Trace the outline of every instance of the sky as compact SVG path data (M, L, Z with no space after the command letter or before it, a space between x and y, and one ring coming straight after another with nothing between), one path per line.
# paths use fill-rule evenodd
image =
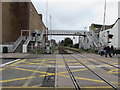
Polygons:
M98 24L103 24L104 10L105 0L32 0L33 3L38 12L38 13L43 15L43 21L45 24L49 29L54 30L84 30L84 29L86 26L88 31L89 30L89 26L93 23ZM119 0L106 0L106 20L105 24L111 25L112 24L117 20L118 16L118 4ZM60 36L53 36L50 38L56 39L57 43L60 40L64 39L66 37ZM74 43L76 43L78 42L78 38L76 37L75 36ZM50 28L50 24L51 24L51 28ZM50 18L51 15L51 20ZM73 38L72 36L71 38Z

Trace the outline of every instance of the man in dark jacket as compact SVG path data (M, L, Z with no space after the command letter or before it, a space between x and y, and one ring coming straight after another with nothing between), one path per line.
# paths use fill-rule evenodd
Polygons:
M105 56L106 58L108 53L110 57L112 57L111 54L111 49L108 45L107 47L105 47L106 52Z
M111 47L111 52L114 56L115 54L115 50L112 44Z

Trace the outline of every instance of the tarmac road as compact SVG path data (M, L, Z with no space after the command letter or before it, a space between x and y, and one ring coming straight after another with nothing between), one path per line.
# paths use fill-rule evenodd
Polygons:
M42 87L49 88L54 88L52 89L59 88L70 88L74 89L74 85L69 73L65 65L65 60L66 61L72 72L74 76L78 82L77 82L80 86L82 88L113 88L107 84L102 80L95 75L84 67L84 66L79 63L72 57L71 58L71 54L63 55L63 58L60 54L56 54L50 55L32 55L28 56L25 58L21 58L20 60L10 64L3 66L0 70L1 73L2 71L2 79L0 82L2 85L3 90L7 88L44 88ZM118 65L118 59L116 58L108 58L102 57L98 55L94 54L85 54L86 56L79 54L72 54L73 56L86 65L92 70L94 71L103 77L116 86L118 85L118 75L114 75L118 73L118 69L109 65L96 61L97 59L98 58L107 62L113 65ZM2 59L4 60L3 63L9 62L9 60L6 60ZM90 58L89 56L91 56L95 58L95 59ZM102 73L104 74L100 74L100 72ZM103 67L104 65L104 68L100 68Z

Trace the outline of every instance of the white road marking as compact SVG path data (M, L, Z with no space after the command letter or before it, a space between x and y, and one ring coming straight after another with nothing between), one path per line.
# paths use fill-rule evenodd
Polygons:
M16 60L5 63L1 65L0 66L1 67L2 67L9 64L16 62L21 60L22 59L18 59Z

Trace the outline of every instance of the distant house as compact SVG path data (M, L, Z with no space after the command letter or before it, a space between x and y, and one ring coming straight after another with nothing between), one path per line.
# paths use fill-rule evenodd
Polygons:
M91 24L91 27L90 25L89 30L94 32L99 36L100 31L107 30L107 29L111 29L114 25L115 24L111 25L103 25L105 26L98 24L93 24L95 23Z

